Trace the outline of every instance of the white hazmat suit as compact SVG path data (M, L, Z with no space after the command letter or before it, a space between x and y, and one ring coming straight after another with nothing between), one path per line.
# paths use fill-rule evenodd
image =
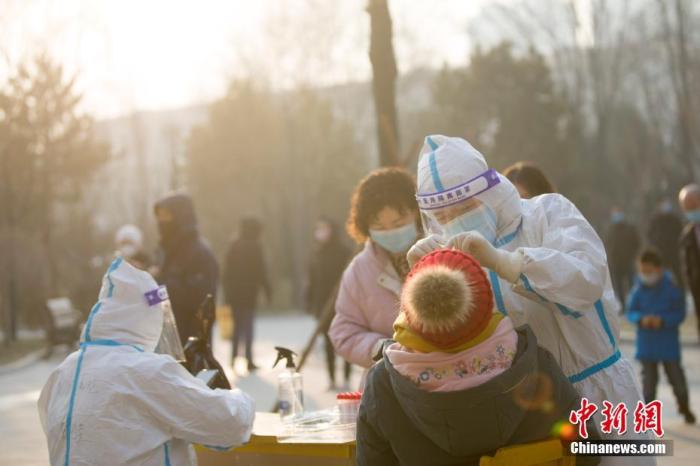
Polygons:
M197 464L191 441L219 448L228 448L242 444L249 439L255 414L254 401L239 390L213 390L190 374L170 356L153 353L163 330L164 308L157 304L160 289L152 277L117 258L104 276L98 302L91 311L82 334L80 349L70 355L52 372L41 393L38 404L41 423L47 439L51 465L159 465L177 466Z
M427 137L418 163L417 184L417 197L428 233L439 233L430 227L439 223L430 212L440 205L454 205L460 195L467 199L469 191L480 203L480 209L495 214L495 239L488 243L481 234L472 232L450 237L446 234L430 236L418 242L408 254L412 261L439 245L456 247L471 253L485 265L490 267L489 273L498 310L511 318L516 325L529 324L536 336L539 344L551 352L581 395L598 404L598 411L595 415L596 424L600 427L602 403L606 399L614 404L625 402L630 414L627 433L621 437L614 433L609 438L648 438L647 434L635 434L631 417L638 401L643 399L635 373L629 361L622 356L619 348L618 307L611 283L604 246L593 228L574 205L561 194L546 194L527 200L521 200L515 187L503 176L489 169L482 155L465 140L438 135ZM606 457L603 464L655 464L654 457ZM451 188L470 185L460 193ZM472 180L486 173L491 179Z

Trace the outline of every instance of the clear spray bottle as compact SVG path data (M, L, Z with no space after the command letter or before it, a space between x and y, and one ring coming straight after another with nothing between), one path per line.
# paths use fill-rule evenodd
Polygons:
M278 353L277 358L273 366L273 368L278 364L280 360L286 359L286 363L284 371L278 375L278 405L281 419L284 421L292 420L294 417L303 413L303 385L301 373L297 372L294 360L295 353L286 348L280 347L275 347Z

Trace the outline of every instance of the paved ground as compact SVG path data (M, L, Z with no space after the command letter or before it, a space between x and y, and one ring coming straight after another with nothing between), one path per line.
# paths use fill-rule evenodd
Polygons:
M60 354L47 361L39 361L21 369L0 373L0 465L48 465L45 442L36 411L36 402L41 388L48 374L63 358ZM275 356L273 346L282 344L300 352L315 323L306 316L291 316L273 317L260 318L256 324L258 339L255 346L257 362L262 368L251 376L236 376L228 369L236 384L255 397L258 411L271 410L276 398L276 370L271 369ZM675 457L661 459L658 464L667 466L696 465L700 456L700 426L685 426L675 410L675 401L666 382L663 377L658 395L665 402L664 421L667 434L675 443ZM305 398L307 409L327 408L334 403L335 393L327 390L328 382L323 363L323 353L319 344L304 371ZM693 343L684 346L684 358L686 371L692 391L691 402L696 412L700 412L700 346ZM215 351L222 364L230 365L230 344L218 339L215 343ZM632 343L626 339L622 346L628 356L632 350ZM353 386L359 383L360 369L355 369L353 376Z

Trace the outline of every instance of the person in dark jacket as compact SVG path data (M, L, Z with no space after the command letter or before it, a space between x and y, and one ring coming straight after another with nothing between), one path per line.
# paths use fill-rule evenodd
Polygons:
M636 227L632 224L628 222L623 211L618 207L612 207L610 219L611 223L608 229L607 236L606 247L613 286L619 300L622 304L622 312L624 312L624 307L625 299L632 285L634 277L634 271L635 261L640 245L640 239Z
M479 464L479 458L504 446L550 439L553 426L580 408L581 398L549 352L538 346L535 335L527 325L514 329L511 319L495 311L491 286L481 266L472 256L456 250L437 250L423 257L412 269L404 285L401 297L401 312L395 324L394 343L385 343L383 357L369 372L361 403L357 427L357 463L362 466ZM590 419L587 424L589 438L600 438L595 425ZM600 458L585 458L596 465Z
M680 218L673 210L673 204L670 200L666 199L659 203L659 206L650 219L647 234L650 245L656 249L661 255L664 262L673 274L675 279L679 286L683 286L683 279L680 268L679 242L683 228L683 224Z
M257 219L250 217L241 219L238 236L231 244L226 255L223 276L223 286L226 303L230 306L233 314L234 322L232 357L232 364L235 363L241 341L245 340L245 356L247 360L248 370L252 371L258 368L253 359L254 320L259 292L263 290L269 302L271 298L271 290L264 261L262 248L259 241L262 230L262 226Z
M698 333L700 337L700 185L692 184L684 187L680 192L679 197L679 201L686 217L688 223L684 228L681 235L680 245L681 267L683 278L692 296L697 317Z
M338 230L338 226L330 219L322 217L315 223L314 238L315 242L309 264L306 295L306 300L309 311L318 319L323 317L321 314L327 301L331 298L348 263L351 253L349 249L342 243ZM327 333L329 329L331 320L329 318L327 327L323 331L325 342L326 363L330 382L330 389L336 389L335 363L336 359L335 350ZM351 364L345 360L344 367L345 384L349 384L351 372Z
M684 416L686 423L693 424L696 418L690 409L687 383L681 363L681 354L678 329L685 317L685 298L680 288L675 285L670 272L664 270L660 255L655 250L647 249L641 254L638 264L638 277L628 299L627 316L630 322L637 325L636 358L641 362L644 397L647 403L655 399L658 380L658 363L662 364L677 400L680 413Z
M181 341L184 346L189 336L196 336L199 328L195 315L200 305L208 294L216 296L219 270L217 262L209 247L200 236L193 202L188 195L180 193L167 196L155 204L154 210L157 221L163 255L161 265L154 271L158 282L167 286ZM211 327L206 338L211 339Z

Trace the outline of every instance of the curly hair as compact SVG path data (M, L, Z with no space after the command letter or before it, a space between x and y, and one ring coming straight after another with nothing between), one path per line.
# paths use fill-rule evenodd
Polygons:
M388 207L395 209L402 215L408 212L418 212L418 207L415 195L415 178L407 170L397 167L389 167L374 170L361 180L353 192L350 211L346 224L347 232L358 244L363 242L369 237L369 226L382 209ZM418 217L417 222L418 227L420 221Z

